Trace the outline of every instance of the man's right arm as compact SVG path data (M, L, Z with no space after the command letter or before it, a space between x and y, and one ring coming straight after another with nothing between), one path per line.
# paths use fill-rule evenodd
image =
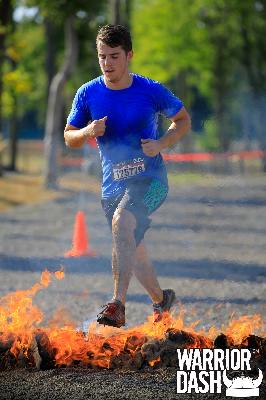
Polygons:
M95 138L99 136L103 136L106 128L105 124L107 117L105 116L104 118L97 120L93 121L83 128L80 129L72 125L67 124L64 131L64 136L65 142L68 147L75 148L79 148L83 146L87 142L88 138Z
M89 131L88 129L89 125L81 129L79 129L73 125L67 124L64 131L64 137L66 146L70 147L71 148L79 148L83 146L86 143L89 136Z

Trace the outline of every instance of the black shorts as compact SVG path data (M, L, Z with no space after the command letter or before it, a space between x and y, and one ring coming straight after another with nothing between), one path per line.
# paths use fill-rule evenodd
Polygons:
M138 245L144 237L145 233L150 226L151 222L150 214L160 207L166 198L168 193L168 187L167 183L162 182L158 179L146 177L141 177L128 180L126 188L124 192L115 197L111 197L106 199L102 199L101 203L110 227L112 230L112 221L114 213L117 208L123 208L133 213L136 219L136 226L135 233L136 245Z

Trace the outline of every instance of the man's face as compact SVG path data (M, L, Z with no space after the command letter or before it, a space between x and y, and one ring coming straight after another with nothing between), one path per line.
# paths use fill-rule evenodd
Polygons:
M101 70L106 80L112 83L119 82L128 72L128 65L131 58L132 58L133 53L131 50L127 55L124 49L120 46L116 47L110 47L102 42L100 41L97 46L98 53L98 57Z

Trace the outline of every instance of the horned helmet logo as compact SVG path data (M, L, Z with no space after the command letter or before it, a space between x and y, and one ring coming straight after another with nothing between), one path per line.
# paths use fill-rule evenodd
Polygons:
M253 379L250 377L246 377L243 373L238 377L234 378L231 380L227 377L226 370L223 371L223 381L224 383L227 387L226 392L226 396L237 397L244 397L259 396L259 388L258 388L262 382L263 378L263 374L261 370L259 368L259 375L257 378Z

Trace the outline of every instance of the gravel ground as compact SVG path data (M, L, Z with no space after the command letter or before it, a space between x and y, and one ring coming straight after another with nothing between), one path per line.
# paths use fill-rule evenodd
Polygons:
M172 186L167 201L154 216L152 228L146 235L146 242L159 277L162 287L172 287L176 292L180 302L186 308L185 322L190 323L199 319L199 328L220 327L227 324L232 314L236 317L247 314L252 315L258 313L265 316L266 293L266 202L265 197L266 177L234 177L206 179L202 184ZM112 289L112 280L110 264L111 237L96 194L89 192L67 192L60 199L31 206L22 206L0 214L0 297L11 291L30 288L40 277L40 272L46 268L56 270L64 266L66 274L65 280L53 282L47 289L36 294L35 302L45 313L45 323L57 308L63 305L70 313L78 326L94 320L101 304L111 297ZM88 399L93 398L130 399L193 398L193 395L175 395L175 371L170 369L138 372L123 372L61 369L50 371L32 372L19 370L0 373L0 399ZM97 252L96 258L64 259L64 252L71 247L74 220L77 210L85 211L91 247ZM128 292L127 313L127 323L129 327L143 322L151 312L150 300L137 281L133 279ZM197 399L211 397L211 395L195 395Z

